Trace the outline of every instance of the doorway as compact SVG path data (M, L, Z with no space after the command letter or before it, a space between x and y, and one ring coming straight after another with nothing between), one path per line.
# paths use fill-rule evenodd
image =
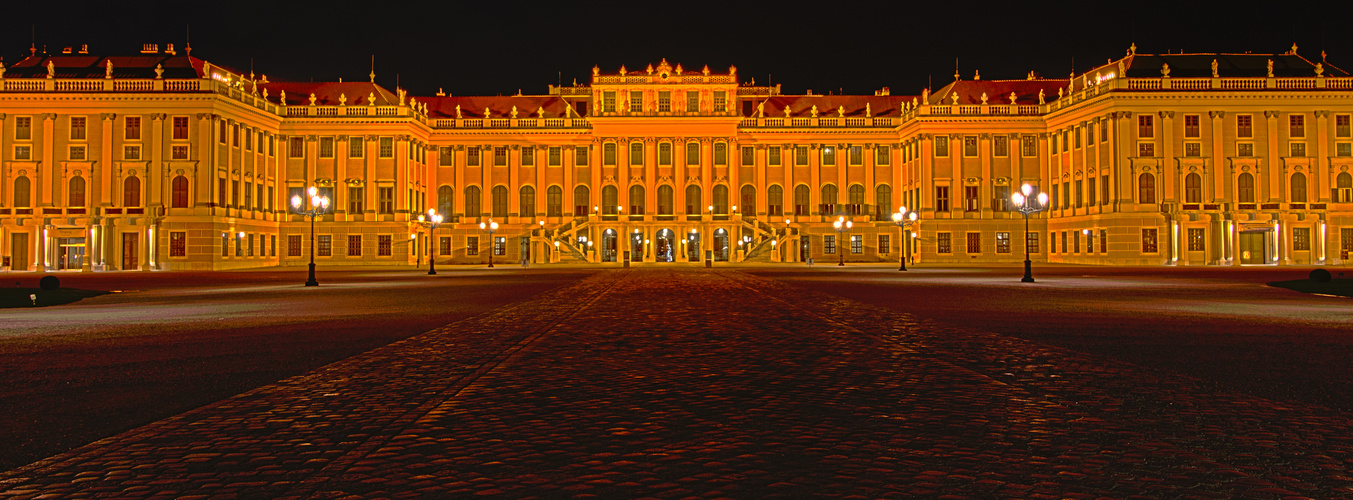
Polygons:
M1266 252L1268 246L1266 241L1269 230L1256 230L1254 231L1241 231L1239 235L1239 245L1241 264L1254 265L1265 264L1269 264L1269 258Z
M674 262L675 239L674 234L670 229L663 229L658 231L656 238L655 254L654 257L656 262Z
M700 251L701 247L700 242L700 235L697 230L692 230L690 234L687 237L687 253L689 262L701 262Z
M132 232L122 233L122 270L135 270L139 267L137 247L139 233Z
M28 233L14 233L11 239L11 252L12 256L10 269L18 271L28 270L29 266L28 251L29 253L28 240Z
M77 238L58 238L58 270L77 269L77 270L82 268L85 252L85 238L81 237Z
M730 240L728 232L723 229L717 229L714 234L713 248L714 252L714 260L723 262L729 260L729 244Z
M811 257L810 248L811 250L811 236L807 235L800 235L799 256L800 262L808 262Z
M603 232L602 241L602 262L616 262L617 238L616 232L612 229L608 229Z
M1351 254L1353 254L1353 228L1341 228L1340 232L1341 238L1340 236L1341 261L1347 264Z

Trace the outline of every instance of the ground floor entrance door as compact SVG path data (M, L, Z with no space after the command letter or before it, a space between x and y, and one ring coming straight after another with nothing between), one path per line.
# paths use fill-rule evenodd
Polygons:
M668 229L661 229L657 234L655 245L655 255L654 257L656 262L674 262L674 256L675 239L672 231Z
M1269 263L1268 257L1266 253L1268 246L1266 240L1269 231L1265 230L1257 231L1241 231L1239 237L1240 241L1239 246L1241 260L1241 264L1265 264Z
M29 254L28 239L29 235L26 233L14 233L11 239L11 270L27 270L29 266Z
M687 253L689 262L701 262L700 251L700 234L693 230L687 237Z
M603 232L602 241L602 262L616 262L617 240L615 231L609 229Z
M1341 260L1347 264L1351 254L1353 256L1353 228L1341 228L1340 247Z
M808 235L803 235L800 237L799 256L801 262L808 262L811 256L810 249L811 251L811 237Z
M78 238L60 238L58 241L58 269L81 269L83 263L85 252L85 238L82 237Z
M715 261L729 261L729 248L730 240L728 232L722 229L717 229L714 234L713 248Z
M139 233L130 232L128 233L122 233L122 270L134 270L139 267L137 247Z

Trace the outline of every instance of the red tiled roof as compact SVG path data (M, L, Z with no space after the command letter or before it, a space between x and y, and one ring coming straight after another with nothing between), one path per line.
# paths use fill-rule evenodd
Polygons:
M1214 53L1176 54L1146 54L1139 53L1126 56L1121 60L1128 78L1160 78L1163 65L1169 64L1171 78L1210 78L1212 74L1211 61L1217 61L1217 72L1220 77L1266 77L1268 73L1268 61L1273 60L1273 77L1315 77L1315 64L1322 64L1325 77L1348 77L1350 73L1327 62L1313 61L1294 53L1272 54L1236 54ZM1096 72L1117 72L1119 61L1115 60L1086 72L1092 75Z
M12 66L7 66L5 74L5 78L46 78L48 61L54 65L56 78L104 78L107 73L107 62L113 62L113 78L156 78L155 69L158 64L163 70L163 78L176 79L201 78L205 76L202 72L203 60L185 55L151 54L128 56L103 56L84 54L38 54L26 57Z
M368 98L374 96L376 106L399 105L398 95L389 91L377 84L366 82L270 82L265 84L260 83L258 92L262 93L265 88L268 92L268 100L277 103L285 90L287 106L305 106L310 104L309 97L312 93L316 96L315 104L323 106L340 106L341 97L346 96L346 106L366 106L373 105Z
M754 101L759 104L764 102L764 116L770 118L785 117L785 107L789 108L791 117L811 117L813 105L817 107L819 117L838 117L838 110L844 111L845 117L865 117L867 106L871 116L877 117L900 116L903 103L910 103L914 96L891 95L887 96L841 95L778 95Z
M465 118L484 118L484 109L488 109L492 117L503 118L511 116L512 107L516 107L519 119L537 117L537 109L544 108L546 118L565 117L567 104L560 96L546 95L519 95L517 96L472 96L418 97L419 102L427 103L429 117L438 118L453 118L457 116L456 107L460 105L460 117Z
M953 104L951 94L958 93L958 104L981 104L981 95L986 92L988 105L1010 104L1009 94L1016 93L1016 105L1027 105L1038 104L1039 91L1043 90L1045 102L1057 100L1058 88L1067 86L1067 79L1036 79L1034 80L961 80L952 82L930 94L930 104L943 105Z

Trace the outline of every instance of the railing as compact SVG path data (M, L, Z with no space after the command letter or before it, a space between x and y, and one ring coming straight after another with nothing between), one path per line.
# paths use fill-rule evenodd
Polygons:
M1212 80L1207 78L1194 78L1186 79L1181 78L1177 79L1172 79L1171 83L1172 89L1189 90L1210 89Z
M68 92L82 92L103 91L103 82L98 80L59 80L55 82L56 91Z
M499 119L467 118L458 119L448 118L431 119L430 125L437 129L453 129L460 128L471 129L494 128L512 129L529 128L588 128L591 126L586 119L578 118L551 118L541 119L533 118L513 119L503 118Z
M1262 89L1266 88L1266 79L1262 78L1228 78L1226 79L1221 79L1221 89L1232 90L1247 90Z
M1128 80L1128 86L1129 90L1157 90L1161 89L1161 79L1155 79L1135 78Z
M791 127L799 128L822 127L874 128L879 127L893 127L895 122L893 118L856 117L846 118L833 117L815 118L760 118L750 117L739 120L739 126L746 128L780 128L785 127L787 120Z
M141 92L154 90L152 80L114 80L114 91L125 92Z
M1308 89L1315 88L1316 80L1315 78L1279 78L1276 82L1276 88L1283 89Z

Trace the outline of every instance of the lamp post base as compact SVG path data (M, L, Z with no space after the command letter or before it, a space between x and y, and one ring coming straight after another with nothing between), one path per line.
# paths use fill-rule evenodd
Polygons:
M315 276L315 264L310 262L309 267L308 279L305 283L305 286L319 286Z
M1027 283L1031 283L1035 281L1031 273L1031 261L1027 259L1024 263L1024 275L1021 281Z

